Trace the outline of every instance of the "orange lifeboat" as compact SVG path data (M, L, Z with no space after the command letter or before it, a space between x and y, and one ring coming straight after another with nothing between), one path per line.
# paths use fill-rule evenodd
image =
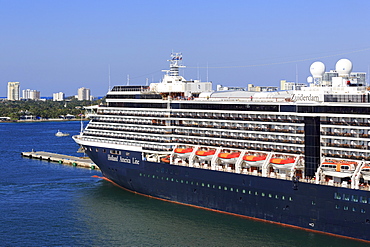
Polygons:
M349 162L339 161L337 162L330 160L322 163L322 169L325 171L345 172L353 172L354 168L355 168L356 162Z
M232 153L221 153L217 156L221 159L222 162L226 163L231 164L235 163L239 156L240 156L240 152L234 152Z
M361 168L361 174L369 176L370 174L370 166L369 165L365 165L365 166Z
M182 157L186 157L190 156L191 152L192 154L193 148L176 148L174 151L177 155L178 156Z
M247 166L262 166L262 165L266 159L266 156L262 155L258 156L254 155L244 155L243 158L244 161Z
M167 157L161 158L161 161L165 163L170 163L170 156L165 156Z
M217 150L207 150L209 151L201 150L197 150L195 154L197 155L200 160L211 160L216 151Z
M270 161L270 162L274 168L279 169L290 169L293 165L295 161L295 159L293 158L285 158L287 159L281 158L272 158Z
M249 155L245 155L243 158L243 160L248 161L254 162L264 160L266 159L266 156L259 156Z

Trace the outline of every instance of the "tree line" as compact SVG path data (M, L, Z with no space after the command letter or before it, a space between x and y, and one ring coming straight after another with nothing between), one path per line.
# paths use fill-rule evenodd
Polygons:
M5 100L0 102L0 117L9 117L13 120L18 120L22 116L27 115L31 115L42 118L58 118L63 115L71 114L77 117L80 113L81 114L85 113L83 107L91 105L101 104L104 100L86 101L79 101L76 99L70 99L72 100L60 101L51 101L53 100L39 101L30 100L24 101L9 101Z

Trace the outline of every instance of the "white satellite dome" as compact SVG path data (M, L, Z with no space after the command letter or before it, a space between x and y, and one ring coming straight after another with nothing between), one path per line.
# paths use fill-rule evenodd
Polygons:
M325 66L322 62L316 61L318 62L314 62L310 67L310 71L313 77L322 77L322 76L325 72Z
M336 71L337 71L339 75L349 75L351 73L352 69L352 62L350 60L346 59L340 59L336 64Z

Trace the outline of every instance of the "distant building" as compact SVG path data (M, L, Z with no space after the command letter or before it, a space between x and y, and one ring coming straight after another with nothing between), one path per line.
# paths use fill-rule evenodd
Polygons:
M90 100L90 89L82 87L83 88L79 88L78 91L78 100Z
M217 85L217 91L246 91L246 89L242 87L226 87L221 85Z
M270 86L255 86L252 84L248 84L248 91L253 92L270 92L277 91L278 89L278 87Z
M12 101L19 100L20 100L20 83L18 82L8 82L8 90L7 99Z
M22 90L22 99L31 100L39 100L40 98L40 91L28 89L24 90Z
M58 92L60 93L53 93L53 101L62 101L64 100L65 96L63 92Z
M286 80L281 80L280 83L280 90L301 90L302 87L306 87L308 86L304 83L287 82Z

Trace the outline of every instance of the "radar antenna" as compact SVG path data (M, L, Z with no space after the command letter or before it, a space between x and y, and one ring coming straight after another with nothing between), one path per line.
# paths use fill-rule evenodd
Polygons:
M185 66L181 65L182 59L182 53L171 53L171 59L167 61L171 62L170 63L170 67L169 76L179 76L179 68L185 68Z

